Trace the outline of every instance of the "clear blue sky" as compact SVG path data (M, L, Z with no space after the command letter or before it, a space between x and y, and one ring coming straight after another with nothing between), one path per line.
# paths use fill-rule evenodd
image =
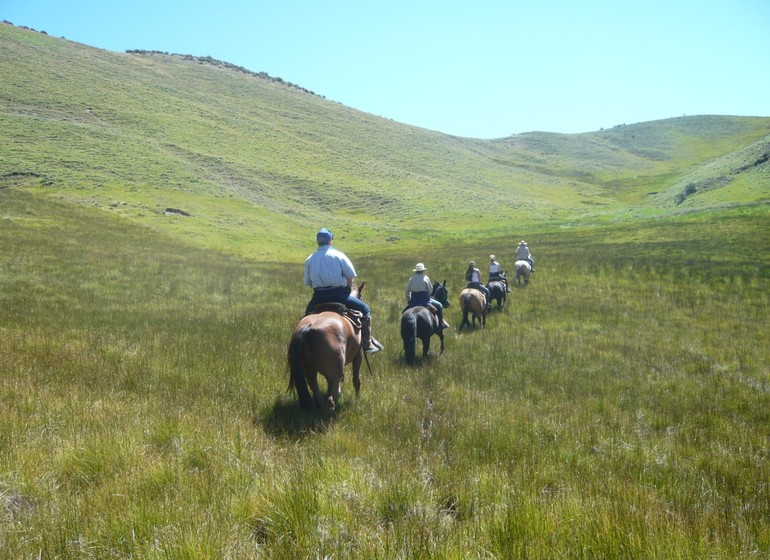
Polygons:
M142 49L212 57L292 82L343 105L405 123L460 136L495 138L535 130L572 133L677 116L703 114L770 116L770 0L581 0L437 0L350 1L314 0L153 0L0 0L0 19L99 48L115 51Z

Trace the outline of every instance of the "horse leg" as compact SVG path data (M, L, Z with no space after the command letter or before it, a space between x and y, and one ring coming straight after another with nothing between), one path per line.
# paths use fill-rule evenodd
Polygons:
M422 355L424 361L427 357L430 349L430 344L431 334L428 334L428 336L422 339L423 348L423 352Z
M324 407L322 398L322 394L318 382L318 375L314 368L312 370L312 374L308 373L309 370L306 369L306 381L312 392L313 400L320 411L321 410L323 413Z
M337 403L341 395L341 383L343 376L342 367L337 371L326 377L327 381L327 392L325 396L321 401L320 406L322 415L325 419L329 419L335 411Z
M359 352L352 362L353 378L353 384L355 392L357 399L359 396L361 382L360 377L360 373L361 365L363 357L363 352Z
M444 337L443 330L439 330L437 334L440 340L440 354L443 354L444 350Z

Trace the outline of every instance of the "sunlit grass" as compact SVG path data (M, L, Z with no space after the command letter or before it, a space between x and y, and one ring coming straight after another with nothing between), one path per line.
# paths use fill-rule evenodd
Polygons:
M4 554L10 557L379 558L736 557L769 553L768 435L768 258L742 241L750 234L756 246L769 243L766 214L737 212L623 226L540 232L529 240L539 264L530 287L514 288L507 309L491 312L486 328L459 333L458 297L467 260L494 252L506 268L515 245L506 239L426 245L407 253L353 254L386 352L371 357L372 375L364 368L360 400L346 381L337 417L327 427L317 413L301 411L287 387L285 344L309 294L301 285L301 259L278 266L195 249L94 210L82 210L17 191L1 190L2 308L0 350L0 507ZM446 353L411 368L404 363L398 326L405 283L416 261L425 261L433 278L448 281L451 302Z

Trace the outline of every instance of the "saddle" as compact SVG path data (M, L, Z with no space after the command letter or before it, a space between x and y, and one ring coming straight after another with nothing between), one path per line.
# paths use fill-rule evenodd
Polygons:
M429 303L425 305L407 305L402 311L402 313L413 307L424 307L431 311L432 315L437 315L438 311L438 310L433 304Z
M325 312L334 312L339 314L346 318L352 325L355 329L361 329L362 325L361 320L363 316L363 312L348 308L343 304L335 302L330 302L326 303L316 304L313 308L313 314Z

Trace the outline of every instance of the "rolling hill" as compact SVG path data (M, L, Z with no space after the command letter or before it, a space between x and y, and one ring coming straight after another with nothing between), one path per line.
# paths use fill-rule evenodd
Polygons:
M376 252L385 243L406 242L417 235L451 239L458 231L497 232L565 223L587 224L717 208L737 204L766 205L770 197L770 117L693 116L616 127L591 133L569 135L535 132L489 140L457 137L409 126L343 106L285 81L208 58L145 51L109 52L4 23L0 27L0 188L13 188L97 208L206 247L253 256L303 252L319 223L344 232L348 242ZM255 248L254 241L268 235L270 244Z

